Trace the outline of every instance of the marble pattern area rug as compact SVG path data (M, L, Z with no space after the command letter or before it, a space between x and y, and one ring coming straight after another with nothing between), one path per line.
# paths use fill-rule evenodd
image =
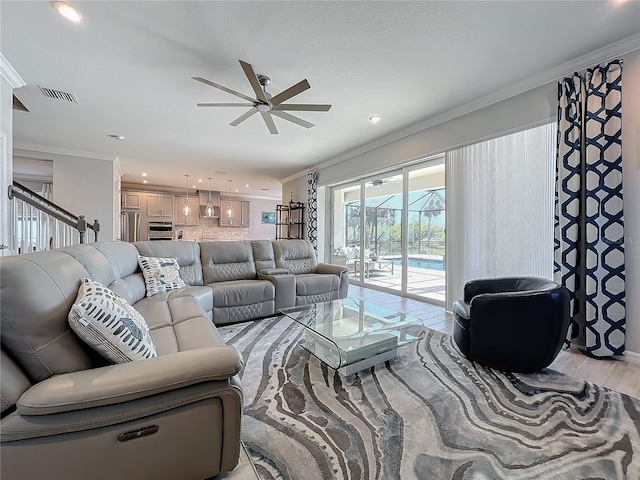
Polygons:
M640 479L640 400L549 370L527 375L504 373L480 366L464 359L450 336L429 329L421 341L400 348L397 359L346 377L336 373L300 347L304 329L287 318L279 317L218 328L226 342L237 347L245 360L242 376L244 393L243 440L263 480L277 479L298 480L345 479L355 480L528 479Z

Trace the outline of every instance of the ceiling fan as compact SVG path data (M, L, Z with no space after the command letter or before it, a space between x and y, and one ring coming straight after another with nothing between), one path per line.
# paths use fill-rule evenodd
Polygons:
M397 179L394 178L396 177L392 177L392 179L375 179L369 182L373 187L379 187L385 184L390 183L401 183L401 180Z
M287 112L288 111L329 111L332 105L320 104L284 104L284 102L310 88L310 83L305 79L274 96L266 92L266 87L271 83L271 79L265 75L256 75L252 66L248 63L240 60L241 66L255 94L254 98L200 77L191 77L195 80L246 100L251 103L197 103L197 107L250 107L250 109L230 123L231 126L237 126L255 114L259 112L271 134L279 134L272 117L273 115L306 128L314 127L313 124Z

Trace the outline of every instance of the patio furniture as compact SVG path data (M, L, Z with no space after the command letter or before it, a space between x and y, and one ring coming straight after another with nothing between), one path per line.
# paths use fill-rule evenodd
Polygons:
M394 262L390 260L378 259L374 260L372 259L365 259L363 263L364 263L364 278L369 278L372 271L389 271L392 276L394 272ZM355 273L359 275L360 264L360 260L355 260L353 261Z
M466 283L464 289L464 299L454 302L454 339L464 356L475 362L504 371L529 373L543 369L554 361L565 340L570 320L569 307L569 291L552 280L532 277L513 277L473 280Z

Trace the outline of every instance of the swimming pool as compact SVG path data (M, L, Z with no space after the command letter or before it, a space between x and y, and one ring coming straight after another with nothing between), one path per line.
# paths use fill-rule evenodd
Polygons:
M445 265L444 260L424 259L422 258L408 257L407 262L409 267L420 268L445 271ZM401 258L397 258L392 260L395 265L401 265Z

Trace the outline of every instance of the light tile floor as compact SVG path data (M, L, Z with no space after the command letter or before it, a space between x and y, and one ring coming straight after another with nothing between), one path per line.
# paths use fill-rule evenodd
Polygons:
M590 381L623 393L640 398L640 364L636 364L617 360L597 360L586 356L572 348L568 350L563 350L549 368L585 380ZM452 314L445 311L443 307L359 286L349 285L349 297L358 298L417 317L429 328L449 334L452 333L454 320ZM260 480L253 468L245 453L245 461L241 460L240 465L232 472L214 478L217 480Z

